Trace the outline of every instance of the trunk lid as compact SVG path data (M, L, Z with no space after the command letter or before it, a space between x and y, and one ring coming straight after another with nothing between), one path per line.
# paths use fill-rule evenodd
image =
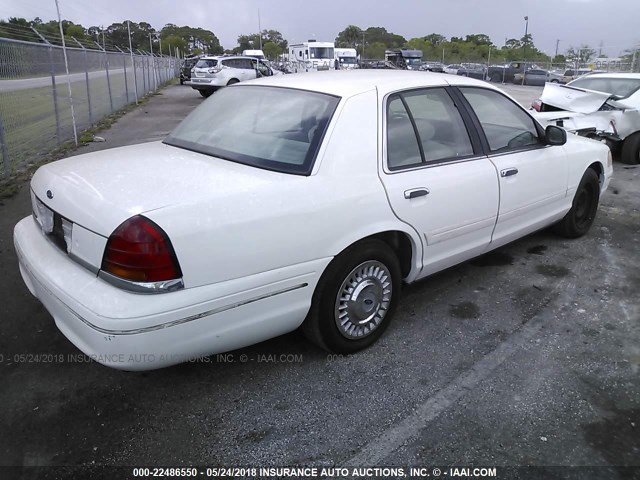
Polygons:
M271 187L278 183L296 176L259 169L156 142L133 145L72 157L43 166L35 174L31 183L32 192L49 208L63 217L103 237L108 237L125 220L135 215L185 203L208 202L226 202L244 191Z
M547 83L540 98L543 103L568 111L586 114L592 113L597 111L611 98L611 94L607 93L573 87L569 86Z

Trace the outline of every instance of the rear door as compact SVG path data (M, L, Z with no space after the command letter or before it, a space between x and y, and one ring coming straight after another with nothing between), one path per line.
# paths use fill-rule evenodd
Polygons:
M500 175L500 203L498 219L491 241L497 245L506 243L544 226L565 209L568 177L568 159L563 146L549 146L545 144L543 131L525 110L499 91L480 87L460 87L459 90L470 106L484 134L482 140L491 160Z
M460 111L445 86L404 91L388 95L384 100L382 131L382 167L380 175L391 206L397 217L409 224L419 233L424 247L423 268L419 277L438 271L482 253L490 242L498 211L499 193L497 172L493 164L481 151L480 138L465 110Z

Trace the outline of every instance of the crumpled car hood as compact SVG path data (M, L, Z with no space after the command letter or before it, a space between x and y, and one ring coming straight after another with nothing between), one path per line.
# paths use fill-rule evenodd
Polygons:
M568 111L586 114L597 112L608 100L610 105L621 109L632 108L634 107L625 104L623 100L612 100L612 94L579 88L568 85L560 85L551 83L547 83L540 98L543 103Z

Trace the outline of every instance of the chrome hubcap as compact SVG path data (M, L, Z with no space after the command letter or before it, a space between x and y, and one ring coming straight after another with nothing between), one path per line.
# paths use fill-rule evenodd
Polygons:
M389 308L392 294L391 274L385 265L377 261L368 261L361 264L351 271L342 284L337 295L335 307L335 319L338 329L343 336L350 339L354 339L366 337L381 324Z

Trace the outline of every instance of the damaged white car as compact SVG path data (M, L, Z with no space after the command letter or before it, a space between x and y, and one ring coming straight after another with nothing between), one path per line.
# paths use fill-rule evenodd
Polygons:
M566 85L560 85L547 83L540 99L533 103L532 107L540 113L534 115L544 125L552 124L563 127L569 131L587 137L606 141L612 150L619 152L621 161L628 164L640 164L640 73L602 73L589 75L575 80Z

